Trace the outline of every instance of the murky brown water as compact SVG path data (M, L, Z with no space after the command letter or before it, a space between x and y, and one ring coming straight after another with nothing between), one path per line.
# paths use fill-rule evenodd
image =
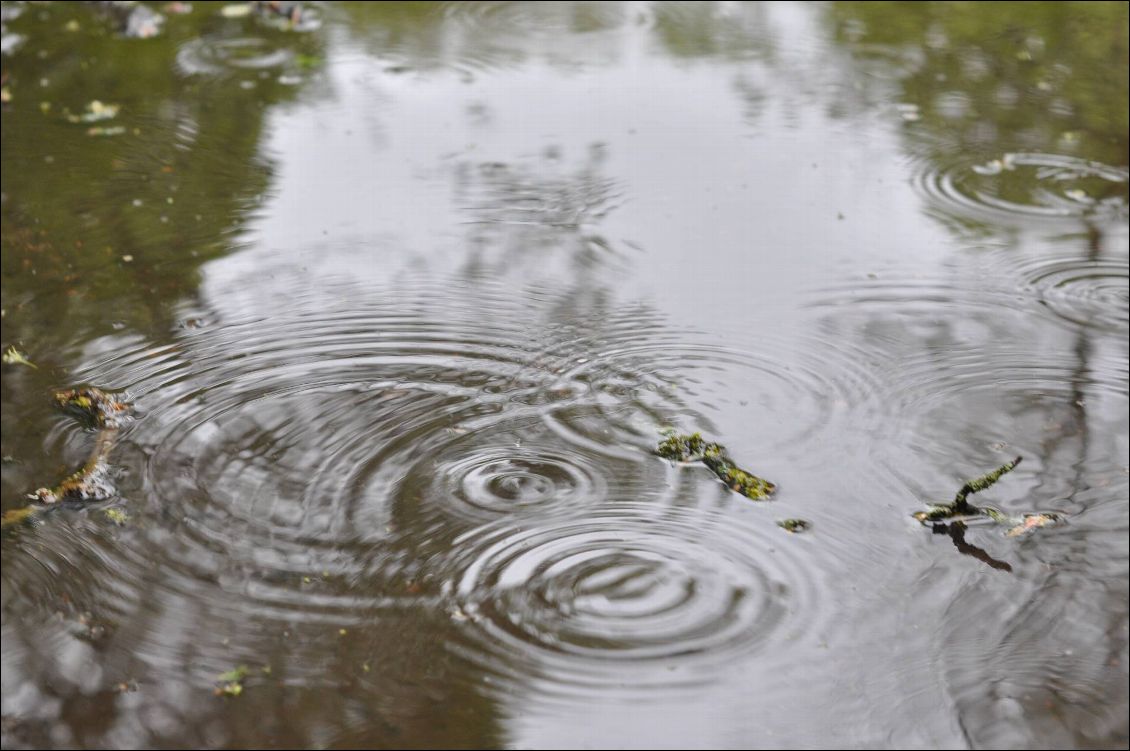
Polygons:
M52 511L4 535L2 548L3 742L5 747L201 746L540 747L1125 747L1128 741L1129 349L1127 6L1122 3L893 4L528 3L306 5L298 27L196 1L187 15L169 12L156 38L126 38L122 19L88 4L3 4L3 348L15 345L39 366L3 365L3 510L81 465L96 436L51 406L52 389L84 382L125 391L138 410L110 454L117 496ZM984 497L1008 513L1059 512L1066 523L1013 539L991 524L933 534L910 515L1019 453L1025 462ZM663 426L702 431L725 443L740 464L780 485L774 502L758 504L728 491L700 467L675 468L651 454ZM72 124L92 99L122 107L111 121ZM247 666L240 697L215 697L219 674ZM813 522L811 532L790 536L775 523L792 516Z

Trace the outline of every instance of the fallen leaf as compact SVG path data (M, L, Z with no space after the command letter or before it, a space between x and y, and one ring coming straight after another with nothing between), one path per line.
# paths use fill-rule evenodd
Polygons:
M1056 524L1059 520L1059 516L1055 514L1044 513L1024 515L1022 522L1010 528L1006 534L1009 537L1017 537L1028 533L1036 529Z

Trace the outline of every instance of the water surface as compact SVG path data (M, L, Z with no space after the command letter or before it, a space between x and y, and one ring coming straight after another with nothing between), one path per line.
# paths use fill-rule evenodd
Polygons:
M54 511L2 539L3 735L5 747L199 746L538 747L1125 747L1128 741L1130 354L1126 5L1111 3L422 3L306 4L297 26L200 2L167 17L154 38L130 38L117 18L82 4L3 4L2 336L39 366L3 366L3 510L81 465L96 436L51 407L51 390L82 382L125 391L138 410L110 455L117 493L111 500ZM985 496L1007 513L1058 512L1066 523L1016 539L985 525L933 534L910 515L1019 453L1025 462ZM728 491L701 468L671 466L650 453L665 426L705 431L746 467L780 485L775 501L757 504ZM69 120L93 99L122 106L110 134ZM240 697L215 697L218 675L243 664L249 671ZM812 522L809 533L790 536L775 523L793 516Z

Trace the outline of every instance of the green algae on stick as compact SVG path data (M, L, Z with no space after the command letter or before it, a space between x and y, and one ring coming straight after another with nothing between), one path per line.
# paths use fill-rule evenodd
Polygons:
M964 516L986 516L1000 523L1007 523L1007 517L995 508L989 507L981 508L971 505L967 499L968 495L985 490L993 485L1004 475L1012 471L1023 459L1019 456L1010 462L986 474L965 483L959 490L951 503L934 505L929 510L915 513L914 518L923 523L942 522Z
M83 388L61 390L54 393L54 401L58 407L98 428L120 428L130 417L133 408L130 403L122 401L113 393L94 387L81 387Z
M726 486L752 500L765 500L777 489L774 484L740 468L730 459L724 447L717 443L706 441L699 432L681 435L669 430L655 451L658 455L671 461L684 462L700 461L716 475Z
M237 697L241 695L244 687L243 683L248 673L247 666L241 665L233 669L225 672L217 676L217 684L213 691L215 696Z
M705 465L713 471L718 478L732 490L741 494L753 500L763 500L769 498L776 488L774 484L737 467L729 458L720 453L707 453L702 460Z
M1023 457L1019 456L1010 462L989 473L965 483L956 495L953 504L956 509L963 510L968 507L967 496L974 493L980 492L992 486L1004 475L1010 472L1021 463Z
M1059 514L1048 512L1030 513L1019 516L1010 515L992 506L975 506L968 501L968 496L991 487L1004 475L1011 471L1022 461L1022 457L1018 457L1012 461L987 474L967 482L962 486L951 503L931 506L929 510L917 512L912 517L924 524L944 523L949 522L960 526L966 521L980 517L988 518L997 524L1008 528L1005 534L1009 537L1019 537L1041 528L1055 525L1061 522L1062 518Z
M28 496L34 503L26 507L12 510L4 514L0 524L0 528L6 529L29 521L46 508L65 502L90 502L107 500L116 494L107 460L120 428L131 417L132 405L119 399L115 394L94 387L83 387L56 391L53 402L60 408L97 429L95 444L85 464L53 488L43 487Z
M52 504L64 501L94 501L105 500L113 496L115 491L106 460L112 448L117 429L109 428L99 431L91 454L82 468L68 477L54 488L40 488L28 496L44 504Z
M672 431L667 431L664 438L657 447L658 456L674 461L687 462L699 460L705 451L707 444L699 432L688 435L679 435Z
M3 516L0 520L0 529L6 529L12 526L22 524L31 520L37 514L43 511L47 507L39 505L30 505L19 508L13 509L3 514Z

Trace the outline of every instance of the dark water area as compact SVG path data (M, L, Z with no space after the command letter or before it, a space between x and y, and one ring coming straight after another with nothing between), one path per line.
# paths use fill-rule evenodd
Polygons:
M1126 748L1128 740L1130 520L1130 231L1128 227L1128 12L1126 3L304 3L298 21L245 7L199 2L146 5L164 21L103 4L2 4L2 326L0 341L35 363L2 365L2 510L8 513L80 467L100 437L52 404L53 390L86 383L123 392L136 409L108 451L111 498L52 509L3 532L1 594L3 747L641 747ZM995 523L923 527L911 515L1019 454L1024 463L981 496L1006 514L1057 513L1062 523L1013 537ZM665 427L703 432L779 490L768 503L733 494L701 466L675 466L653 454ZM242 666L239 696L216 696L223 674ZM777 526L788 517L811 522L802 535Z

